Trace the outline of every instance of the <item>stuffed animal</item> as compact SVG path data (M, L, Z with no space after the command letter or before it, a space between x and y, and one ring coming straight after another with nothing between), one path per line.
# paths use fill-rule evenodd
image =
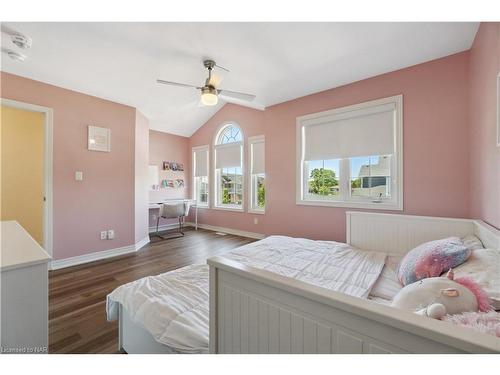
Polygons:
M416 312L418 314L430 317L436 319L440 319L448 314L459 314L464 312L485 311L491 310L488 297L479 285L470 278L460 278L454 279L454 275L451 268L445 276L426 278L408 285L401 289L392 302L392 306L399 308Z

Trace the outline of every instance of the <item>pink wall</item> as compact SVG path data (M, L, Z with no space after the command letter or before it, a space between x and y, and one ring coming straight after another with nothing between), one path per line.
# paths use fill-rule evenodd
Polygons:
M134 108L17 76L1 72L1 97L52 108L54 117L53 152L53 211L54 215L53 230L53 255L56 260L133 244L134 240L134 130L136 113ZM87 151L87 125L96 125L111 128L111 153ZM115 240L100 240L99 232L106 229L115 229ZM83 171L84 180L80 182L74 180L75 171Z
M300 206L295 204L295 167L296 117L302 115L403 93L404 99L404 213L411 214L457 217L469 217L469 179L468 94L468 79L469 52L465 52L386 74L270 107L263 112L227 104L191 137L191 146L211 144L218 125L225 121L236 121L242 127L246 137L261 134L266 135L267 206L265 216L213 210L205 210L199 217L202 223L267 234L279 234L345 241L345 209L339 208ZM259 217L259 225L253 224L253 217Z
M496 118L497 114L496 101L496 82L500 69L500 23L482 23L475 38L470 54L470 118L471 174L471 215L484 220L500 229L500 147L496 147Z
M135 133L135 209L134 213L135 221L135 244L148 237L148 230L149 222L148 218L149 194L149 175L148 171L149 159L149 121L142 113L136 110Z
M210 166L214 164L212 147L214 138L220 125L226 121L232 121L238 124L241 128L244 134L246 143L248 137L265 134L266 130L264 119L264 112L243 107L231 104L226 104L223 108L216 113L212 118L190 137L190 148L210 144ZM266 233L268 215L251 214L236 212L224 211L213 209L199 209L198 216L198 222L218 226L259 233ZM248 153L245 151L244 156L244 165L248 166ZM248 184L245 184L245 189L244 193L246 202L248 195ZM211 171L210 180L210 188L213 189L213 171ZM254 224L254 218L257 218L258 223ZM247 146L245 143L245 150L247 150Z
M157 191L149 191L149 200L154 201L166 199L185 198L189 197L190 173L189 138L152 130L149 131L149 165L157 165L159 169L160 182L163 179L184 179L185 183L185 188L161 188ZM161 169L163 161L175 162L184 164L184 172L165 171ZM151 216L159 212L150 209L149 226L156 226L156 220ZM161 220L160 225L168 223L165 221Z

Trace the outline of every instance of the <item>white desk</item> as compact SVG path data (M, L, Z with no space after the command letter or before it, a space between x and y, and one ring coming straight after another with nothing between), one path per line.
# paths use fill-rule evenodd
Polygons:
M194 207L195 211L195 230L199 229L198 228L198 208L196 200L190 199L163 199L165 200L161 200L150 202L149 205L149 210L159 210L161 204L167 203L171 203L186 202L190 204L190 207Z

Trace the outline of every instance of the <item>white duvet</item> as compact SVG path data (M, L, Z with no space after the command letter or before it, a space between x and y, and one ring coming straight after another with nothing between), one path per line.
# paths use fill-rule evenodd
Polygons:
M159 342L179 352L186 353L208 353L208 265L193 265L155 276L148 277L120 286L107 296L107 312L108 320L115 320L118 316L118 304L122 305L130 315L132 320L141 325ZM265 239L236 249L223 256L255 268L262 269L356 297L367 298L384 265L386 254L377 252L357 250L345 244L331 241L318 241L280 236L272 236Z

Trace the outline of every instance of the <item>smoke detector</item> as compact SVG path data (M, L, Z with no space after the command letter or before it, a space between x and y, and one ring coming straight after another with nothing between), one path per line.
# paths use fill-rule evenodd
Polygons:
M13 33L15 34L11 34L11 38L12 42L13 43L18 47L22 49L27 49L31 48L32 44L32 39L29 37L19 33Z

